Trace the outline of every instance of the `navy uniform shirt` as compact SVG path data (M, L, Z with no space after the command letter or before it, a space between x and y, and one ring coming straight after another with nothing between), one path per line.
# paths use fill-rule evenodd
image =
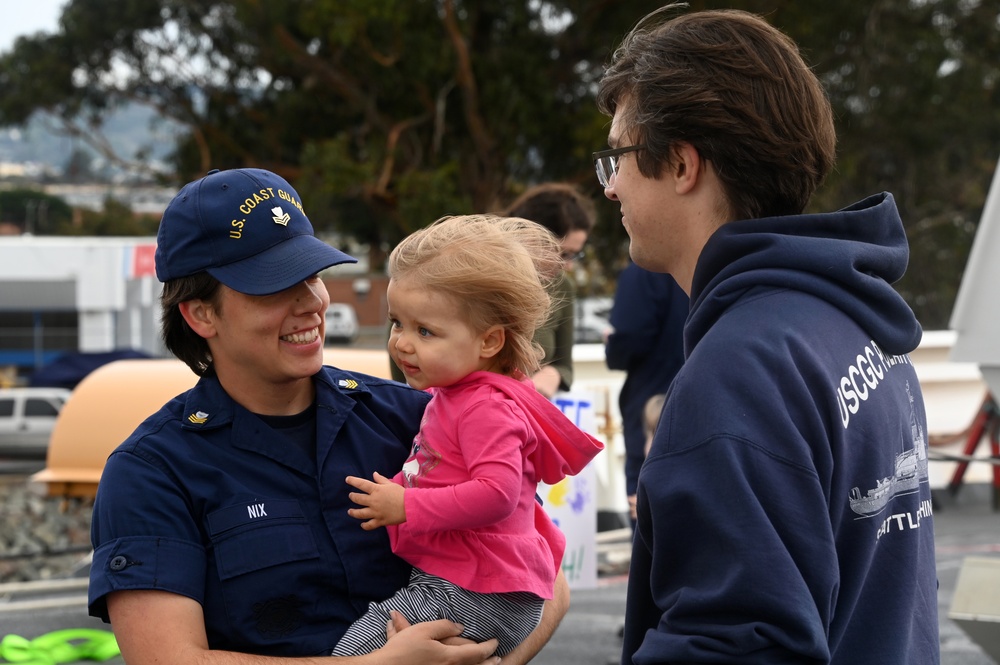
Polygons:
M268 655L301 656L327 654L350 623L363 613L370 601L384 599L406 583L410 567L391 553L385 528L367 532L346 512L351 506L346 475L371 478L374 470L390 478L404 463L429 395L394 382L325 367L316 376L316 450L314 456L232 400L214 377L202 378L194 388L171 401L142 424L108 459L98 490L92 525L93 558L89 595L89 613L107 620L106 594L119 590L157 589L190 597L203 605L210 648Z

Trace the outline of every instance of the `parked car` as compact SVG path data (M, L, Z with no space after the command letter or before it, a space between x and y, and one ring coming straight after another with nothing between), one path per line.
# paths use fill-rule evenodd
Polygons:
M576 309L574 339L574 343L581 344L603 344L605 335L611 330L611 325L609 320L613 299L609 297L590 297L576 300Z
M0 389L0 455L13 457L45 459L51 434L60 411L71 393L64 388L48 387L18 388Z
M348 344L354 342L359 334L359 324L355 310L350 304L342 303L331 303L326 311L325 324L325 339L326 343Z

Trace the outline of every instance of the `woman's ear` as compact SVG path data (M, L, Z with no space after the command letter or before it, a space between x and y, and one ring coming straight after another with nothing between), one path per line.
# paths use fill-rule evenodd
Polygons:
M179 303L178 308L185 321L192 330L200 336L207 339L213 337L217 334L215 327L215 311L212 305L201 299L194 299Z
M505 343L505 328L499 325L495 325L488 329L483 337L481 352L481 358L491 358L497 355L502 349Z

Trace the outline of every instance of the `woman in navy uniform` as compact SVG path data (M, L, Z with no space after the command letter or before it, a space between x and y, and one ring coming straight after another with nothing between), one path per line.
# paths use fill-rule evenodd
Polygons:
M393 475L405 460L429 396L400 384L323 365L324 315L330 298L318 274L324 268L356 260L316 238L296 192L280 177L262 169L219 170L185 186L165 210L157 237L156 268L162 287L163 336L166 347L201 377L197 385L152 415L107 459L95 505L92 529L94 552L89 595L89 613L110 622L128 663L192 663L261 664L293 662L330 664L329 650L371 601L384 599L406 583L410 567L391 553L385 530L365 531L349 515L347 476ZM340 659L344 662L439 663L494 662L495 639L481 644L452 644L462 627L444 620L407 627L399 621L387 646L370 656ZM568 607L568 589L560 577L555 600L547 604L542 624L504 663L528 661L548 639Z

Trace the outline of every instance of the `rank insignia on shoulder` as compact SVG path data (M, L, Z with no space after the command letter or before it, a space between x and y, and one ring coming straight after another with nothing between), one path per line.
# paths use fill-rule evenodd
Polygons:
M198 411L189 415L187 419L194 424L204 424L207 420L210 414L206 413L202 411Z
M338 386L342 388L352 389L356 389L359 385L357 381L352 379L342 379L338 381Z

